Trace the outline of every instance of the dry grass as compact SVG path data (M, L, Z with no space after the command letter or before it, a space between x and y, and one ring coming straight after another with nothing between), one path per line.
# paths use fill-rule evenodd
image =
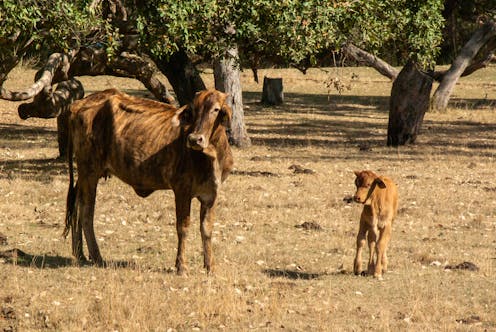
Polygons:
M32 119L22 122L16 115L17 103L0 102L0 232L7 236L8 243L0 244L0 330L170 331L175 330L324 330L341 331L364 330L464 330L496 330L496 215L496 179L495 175L496 139L496 88L494 67L467 78L457 88L452 108L446 113L427 114L417 146L392 149L385 147L390 82L368 69L312 70L306 77L292 70L260 72L284 77L286 104L268 109L259 104L261 86L252 82L250 72L243 73L247 125L255 146L245 150L235 150L235 172L228 179L221 194L214 239L217 272L212 276L204 275L197 217L192 225L186 252L190 267L189 277L177 277L173 272L176 241L172 193L158 192L143 200L115 178L101 182L98 192L95 222L102 255L112 263L110 268L72 266L69 241L61 238L68 182L66 164L57 160L55 121ZM383 281L351 275L360 207L342 201L354 191L352 170L367 168L390 176L399 184L400 210L390 246L390 269ZM114 85L128 92L146 94L136 81L113 78L84 78L85 87L92 92ZM330 75L353 87L339 95L328 96L324 81ZM8 86L19 87L32 80L33 71L20 68L13 74ZM480 271L448 270L443 267L468 261L478 265ZM315 174L295 174L289 167L294 164L314 170ZM321 231L294 227L305 222L321 225ZM12 260L6 255L15 247L25 253ZM194 216L198 216L198 205L194 204ZM211 87L212 76L204 74Z

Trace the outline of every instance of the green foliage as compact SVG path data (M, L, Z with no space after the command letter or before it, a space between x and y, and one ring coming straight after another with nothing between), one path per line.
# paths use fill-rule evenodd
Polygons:
M369 1L364 0L352 2L354 14L347 19L342 31L350 31L349 40L357 45L383 57L389 57L392 63L398 57L403 64L408 58L412 58L426 67L432 66L439 51L439 45L442 39L441 30L444 24L444 20L441 13L443 8L443 0L375 0Z
M97 19L87 11L87 1L45 0L1 0L0 5L0 49L2 53L14 52L30 40L31 51L44 50L51 52L62 51L77 47L85 41L85 37L99 24Z
M320 54L339 49L346 40L381 56L393 54L404 61L411 56L426 66L431 66L438 52L443 24L441 0L357 0L353 1L327 0L156 0L137 2L129 0L123 2L127 9L130 21L134 22L140 35L140 45L143 52L166 57L181 49L205 59L221 55L229 46L238 45L245 60L256 62L260 59L285 64L314 64ZM32 39L36 50L62 51L90 42L87 36L95 36L94 30L100 30L98 41L107 47L107 52L111 58L119 46L120 33L118 28L101 16L103 9L94 13L89 12L90 0L67 1L63 0L3 0L0 4L0 49L14 50L20 42Z
M207 58L220 55L229 45L236 44L241 48L241 56L255 63L259 59L266 59L285 64L313 63L319 54L339 49L344 41L351 41L361 47L380 55L394 53L405 61L411 56L427 67L432 64L438 52L438 46L441 40L441 29L443 25L441 0L410 1L406 0L370 0L342 1L314 0L285 0L281 1L265 0L187 0L179 2L172 0L153 0L140 7L137 16L138 28L142 35L143 47L156 55L167 56L181 48L191 53Z

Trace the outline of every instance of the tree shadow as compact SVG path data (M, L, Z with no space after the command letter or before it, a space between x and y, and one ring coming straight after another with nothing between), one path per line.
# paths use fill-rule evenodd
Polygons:
M97 266L90 261L78 262L73 258L56 255L51 255L41 254L39 255L27 253L17 248L9 249L8 250L0 251L0 258L6 261L5 263L18 266L42 269L48 268L49 269L54 269L66 267L92 267ZM104 262L102 268L119 269L124 269L139 270L143 268L140 265L133 261L123 260L109 260ZM161 270L169 273L171 269L164 269L166 270Z
M10 264L24 267L45 268L58 268L70 266L74 266L75 264L73 259L57 255L34 255L26 253L19 249L15 248L0 252L0 258L4 259L6 263Z
M248 117L248 132L254 145L273 147L301 147L346 148L355 147L365 151L386 147L388 120L389 96L333 96L332 100L325 94L303 94L291 93L285 94L285 104L278 106L266 107L259 102L260 93L248 92L243 94L249 107L245 113ZM441 153L448 155L472 155L476 151L489 157L495 154L496 125L474 121L455 119L443 122L424 120L416 145L442 148ZM468 99L454 98L449 107L468 109L476 111L495 107L496 100L486 99ZM418 149L403 149L404 153L416 158L421 157ZM258 121L269 116L273 119L270 121ZM250 117L255 119L252 124ZM396 152L395 148L390 151Z
M272 278L279 277L285 278L293 280L311 280L316 279L326 274L324 273L313 273L283 269L266 269L262 272Z
M15 149L29 149L35 146L46 146L46 141L53 141L54 147L57 145L57 131L55 128L39 127L41 126L24 125L5 123L0 123L1 140L12 141L16 142Z
M13 179L19 177L46 183L48 183L52 181L54 177L67 173L67 166L65 161L60 158L47 158L45 159L30 159L12 160L0 161L0 179Z

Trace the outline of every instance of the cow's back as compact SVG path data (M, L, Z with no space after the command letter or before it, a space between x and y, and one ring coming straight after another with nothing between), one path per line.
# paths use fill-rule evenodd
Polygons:
M181 128L172 126L171 121L177 109L173 106L147 99L130 96L114 89L93 94L73 105L71 111L70 128L79 169L87 169L101 177L109 173L115 175L135 188L168 189L169 185L164 177L171 169L178 153L178 144L176 144L181 132Z

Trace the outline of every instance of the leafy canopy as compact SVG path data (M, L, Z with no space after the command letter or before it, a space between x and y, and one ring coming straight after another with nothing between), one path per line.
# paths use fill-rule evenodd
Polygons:
M441 39L443 0L289 0L152 0L140 2L133 0L122 1L128 11L128 20L134 24L140 36L141 52L167 57L181 49L205 59L221 55L231 45L239 45L243 59L254 62L257 58L283 64L315 63L318 55L339 49L344 42L348 41L379 55L397 53L405 60L410 56L427 66L431 65L436 57ZM119 30L102 16L102 0L99 10L90 10L91 0L3 0L0 4L0 51L14 51L19 43L30 41L35 50L62 51L77 47L82 44L97 41L109 46L108 53L118 46Z
M181 48L191 53L207 57L220 55L226 47L235 43L240 47L245 58L269 58L281 63L300 63L308 60L312 63L318 54L339 49L344 42L348 41L377 54L399 53L406 62L407 57L412 57L427 66L432 64L437 55L440 42L443 19L441 15L443 0L367 0L345 1L313 0L304 1L298 0L202 0L198 1L152 0L137 10L138 29L141 34L144 48L157 55L167 56Z

